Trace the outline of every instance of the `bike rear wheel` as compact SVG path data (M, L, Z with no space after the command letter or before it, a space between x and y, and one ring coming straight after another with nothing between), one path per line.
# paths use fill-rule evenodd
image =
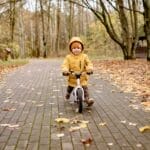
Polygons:
M78 88L80 89L77 89L77 93L78 105L78 112L81 113L82 113L83 109L83 93L82 89Z

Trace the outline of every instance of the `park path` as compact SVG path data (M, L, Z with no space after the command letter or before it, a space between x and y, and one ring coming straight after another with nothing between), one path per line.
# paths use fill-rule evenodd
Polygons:
M130 100L132 99L132 94L126 94L119 91L115 86L104 80L102 80L101 75L96 71L90 78L90 82L89 86L91 97L95 98L95 103L92 108L84 107L83 114L79 114L75 111L77 106L70 101L65 102L64 97L66 89L66 79L62 77L60 68L62 60L53 59L49 60L33 60L28 64L15 70L8 74L0 84L0 150L75 150L82 150L86 149L91 150L148 150L150 147L150 136L149 132L140 133L138 128L150 124L149 113L143 111L141 107L134 109L131 106ZM87 126L73 132L68 131L70 127L78 125L76 120L84 120L88 121ZM70 118L75 124L66 123L66 124L61 123L59 124L54 120L59 117ZM89 146L80 141L84 139L89 139Z

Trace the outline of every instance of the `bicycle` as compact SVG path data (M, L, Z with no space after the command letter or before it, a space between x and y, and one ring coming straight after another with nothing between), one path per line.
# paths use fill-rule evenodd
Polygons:
M80 83L80 79L81 75L85 74L85 73L89 75L93 74L92 73L84 72L78 72L70 71L70 72L66 74L62 74L65 76L69 76L69 74L71 74L75 76L76 78L76 84L77 82L76 88L75 86L72 92L74 97L74 102L78 104L78 112L81 113L82 113L83 109L84 94L84 92L83 88Z

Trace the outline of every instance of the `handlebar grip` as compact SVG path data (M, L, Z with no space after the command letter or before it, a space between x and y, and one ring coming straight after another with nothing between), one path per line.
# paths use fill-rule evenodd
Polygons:
M89 75L93 74L93 72L87 72L87 75Z
M63 72L62 75L64 76L68 76L69 74L70 73Z

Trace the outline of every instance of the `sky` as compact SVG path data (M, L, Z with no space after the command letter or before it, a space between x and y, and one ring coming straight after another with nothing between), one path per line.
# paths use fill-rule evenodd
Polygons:
M35 6L36 0L26 0L26 5L25 3L24 8L29 9L27 10L34 11L35 10Z

